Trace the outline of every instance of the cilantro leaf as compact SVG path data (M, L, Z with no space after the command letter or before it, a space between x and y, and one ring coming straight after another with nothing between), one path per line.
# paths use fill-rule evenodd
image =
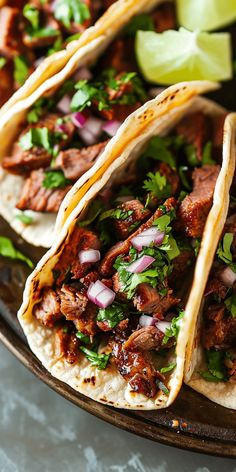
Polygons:
M79 331L77 333L76 331L76 336L79 340L85 344L89 344L90 342L90 337L86 335Z
M212 165L216 164L216 161L211 157L212 155L212 149L213 145L211 141L208 141L204 146L202 156L202 160L201 162L202 166L205 165Z
M225 353L223 351L207 350L206 349L205 354L208 371L200 371L199 373L205 380L210 381L216 382L225 381L227 380L226 371L224 364Z
M19 85L23 85L25 82L27 78L29 73L29 69L27 61L25 57L21 56L16 56L14 59L14 79Z
M45 173L45 177L42 184L43 187L48 189L53 188L63 188L72 183L71 182L71 181L65 177L63 171L61 170L46 170Z
M103 203L98 199L94 201L92 205L90 205L88 211L86 215L86 219L82 221L78 222L78 226L83 227L88 226L95 221L95 219L99 216L103 209Z
M162 215L162 216L154 220L153 225L154 226L155 226L161 231L166 232L164 233L168 233L171 231L171 227L169 227L169 225L171 221L171 216L166 214L167 215Z
M125 28L124 30L124 34L128 36L134 36L138 30L149 31L154 31L155 27L153 19L151 15L145 14L139 14L132 18L131 20Z
M159 172L154 173L150 172L147 175L148 179L144 181L143 188L149 192L150 192L159 199L163 199L167 198L171 196L171 189L170 185L167 181L166 177L161 175Z
M25 225L29 225L33 223L34 221L34 219L30 216L26 214L23 212L18 214L14 217L23 223Z
M152 159L167 163L172 169L176 169L176 159L174 155L170 149L169 150L170 146L174 147L178 146L178 142L175 138L167 137L169 138L164 137L156 136L149 141L147 148L138 161L138 167L142 169L147 169L149 166L148 160L151 158Z
M199 166L200 162L197 157L196 150L194 146L190 144L185 146L185 150L186 156L188 163L191 167L194 167Z
M68 28L70 27L71 23L75 23L81 26L86 20L90 19L91 15L90 16L90 11L86 3L82 0L57 0L55 7L55 11L54 14L56 19L60 21Z
M0 57L0 69L2 69L5 65L7 61L6 58L2 57Z
M219 259L220 259L224 262L235 272L236 272L236 264L232 262L233 259L231 251L231 246L234 238L233 233L225 233L223 240L220 241L217 251L217 255Z
M47 55L49 56L55 53L56 52L60 51L62 48L63 43L62 38L60 35L55 41L51 48L49 48Z
M171 371L176 367L176 363L172 363L167 366L160 369L160 372L163 373L167 373Z
M39 128L35 127L36 128L32 128L20 138L19 143L23 150L28 150L35 146L37 147L41 147L47 150L50 154L54 155L55 150L54 145L59 139L64 138L63 134L59 132L53 133L49 131L46 127Z
M45 103L45 99L43 98L41 98L37 100L31 108L29 112L27 114L27 119L28 123L37 123L39 119L42 115L44 110Z
M160 390L162 390L164 394L165 393L166 395L170 395L168 394L170 393L168 388L167 388L163 382L159 381L157 381L157 384Z
M83 111L86 107L90 107L94 98L98 101L98 105L102 110L110 106L107 104L108 98L108 93L103 90L98 90L93 84L89 84L87 80L79 80L75 86L78 90L72 98L70 106L72 111Z
M28 3L28 4L25 5L23 9L23 16L29 21L31 25L33 30L37 30L39 27L39 10L34 6Z
M133 214L133 210L125 211L119 208L115 208L117 209L111 209L104 212L100 215L99 220L102 221L105 219L110 218L116 219L119 220L124 220L126 219Z
M234 319L236 316L236 293L233 293L231 296L224 300L225 306L226 304L227 309L231 314Z
M4 257L8 257L12 259L16 259L21 260L24 262L32 269L34 266L33 262L26 256L20 251L14 247L14 246L10 239L5 237L0 236L0 255Z
M85 355L88 360L90 361L92 366L94 366L98 367L99 370L101 370L105 369L109 360L110 354L98 354L98 353L88 349L89 348L83 347L81 345L80 349Z
M185 173L188 171L188 167L186 166L179 166L179 174L182 184L185 189L189 191L191 190L191 186L187 178Z
M179 310L179 312L178 316L173 318L171 322L171 327L166 330L165 335L162 341L163 346L164 345L168 342L170 338L174 337L177 338L181 325L182 318L183 318L185 313L184 312L183 310Z
M127 318L127 307L122 305L118 303L113 303L113 304L104 309L99 309L97 317L97 321L103 321L107 322L110 328L114 328L119 322L126 318Z

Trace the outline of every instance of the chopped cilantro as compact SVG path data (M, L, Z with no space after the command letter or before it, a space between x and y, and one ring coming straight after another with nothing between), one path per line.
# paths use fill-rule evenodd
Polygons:
M189 191L191 190L191 186L186 176L186 172L188 171L188 167L186 166L179 166L179 174L182 184L185 189Z
M226 374L226 370L224 366L224 362L225 354L223 351L207 350L206 349L205 353L208 371L200 371L199 373L205 380L210 381L216 382L225 381L227 380Z
M34 6L28 3L28 4L25 5L23 9L23 16L29 21L31 25L33 30L37 30L39 27L39 10Z
M27 32L30 37L40 37L55 36L59 34L59 31L55 29L50 27L42 28L40 26L40 11L34 6L29 3L24 6L23 11L23 16L27 19L29 23L26 29Z
M151 192L153 196L155 196L160 199L164 199L170 197L171 193L171 189L170 185L167 181L166 177L161 175L159 172L154 173L150 172L147 175L148 179L144 181L143 188L149 192Z
M33 262L26 256L20 251L14 247L14 246L10 239L5 237L0 236L0 255L4 257L8 257L12 259L16 259L21 260L24 262L32 269L34 266Z
M150 158L156 160L167 163L172 169L176 169L176 159L170 148L174 148L178 147L179 143L178 138L154 136L149 142L147 148L138 161L138 167L145 171L149 166L149 162L148 162Z
M202 162L201 160L202 165L212 165L216 164L215 160L213 159L212 158L212 149L213 145L211 141L208 141L205 145L203 149L202 158Z
M224 262L235 272L236 272L236 264L232 262L231 246L234 238L233 233L225 233L223 240L220 241L217 251L217 255L219 259L220 259Z
M87 80L80 80L74 87L79 90L72 96L71 105L71 111L83 111L86 107L90 107L92 105L92 101L96 98L96 102L98 103L98 108L100 111L105 109L109 109L110 107L108 100L108 94L105 90L99 89L94 85L87 82Z
M0 69L2 69L5 65L7 61L6 58L2 57L0 57Z
M164 383L158 380L157 383L158 386L161 391L162 389L163 393L165 393L167 395L169 395L169 390L165 385Z
M28 64L26 58L22 56L16 56L14 59L14 79L19 85L23 85L28 76L29 72Z
M128 36L134 36L138 30L149 31L154 31L155 27L153 19L151 15L145 14L139 14L132 18L131 20L125 28L124 30L124 34Z
M91 15L90 16L90 11L86 3L82 0L57 0L55 7L55 11L54 14L56 19L60 21L68 28L70 29L71 23L75 23L81 26L86 20L90 19Z
M20 138L19 143L23 150L28 150L35 146L45 148L50 154L54 155L54 144L60 139L65 137L62 133L53 133L49 131L47 127L38 128L34 127L36 128L32 128Z
M113 304L104 309L99 309L97 317L97 321L103 321L107 322L110 328L114 328L119 322L126 318L127 318L127 307L116 302L113 303Z
M188 163L191 167L194 167L199 165L200 163L200 161L198 160L195 147L192 145L190 144L185 146L185 150Z
M198 254L200 249L201 244L201 240L200 238L196 238L194 241L194 251L196 258Z
M51 48L49 48L47 55L49 56L55 53L56 52L60 51L62 48L63 42L61 36L59 36L55 41Z
M23 212L18 214L14 217L19 220L25 225L31 225L34 221L34 219L30 216L26 214Z
M226 304L227 309L231 314L234 319L236 316L236 293L233 293L231 296L224 300L225 306Z
M163 373L167 373L171 371L176 367L176 363L172 363L167 366L160 369L160 372Z
M76 336L79 340L85 344L89 344L90 342L90 337L86 335L81 332L77 331L79 332L76 332Z
M179 195L178 199L179 201L183 201L188 194L188 192L182 190Z
M105 369L109 360L110 354L98 354L98 353L81 346L80 349L85 355L87 359L91 362L92 366L94 366L98 367L99 370L101 370Z
M181 324L182 319L184 315L184 311L183 310L179 310L179 312L178 316L173 318L171 322L171 327L166 330L165 335L162 342L163 345L167 344L170 338L174 337L177 338Z
M65 177L63 171L61 170L46 170L45 173L45 177L42 184L43 187L48 189L53 188L63 188L68 185L71 184L71 181Z
M115 208L117 209L111 209L104 212L100 215L99 220L102 221L105 219L110 218L116 219L119 220L124 220L126 219L133 214L133 210L125 211L119 208Z
M27 114L27 119L28 123L37 123L39 119L42 115L44 110L45 103L45 99L43 98L41 98L37 100L31 108L29 112Z
M81 34L82 33L76 33L72 35L67 37L66 39L66 43L67 43L71 42L80 38Z
M79 222L78 225L78 226L83 227L88 226L95 221L95 220L99 215L102 212L103 206L102 202L97 199L93 203L89 208L85 220Z
M171 221L171 216L168 214L164 215L162 215L162 216L158 218L153 221L153 226L155 226L161 231L165 231L163 232L168 233L171 231L171 227L169 227L169 225Z

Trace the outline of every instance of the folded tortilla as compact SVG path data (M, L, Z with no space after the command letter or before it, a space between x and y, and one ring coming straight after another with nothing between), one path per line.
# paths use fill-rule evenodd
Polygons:
M40 98L50 96L79 68L93 64L114 38L130 20L136 14L151 10L164 0L117 0L93 26L87 29L78 40L69 43L67 48L47 58L28 79L25 84L2 108L0 112L0 161L7 155L19 134L19 130L26 117L28 109ZM36 246L51 247L55 236L54 229L56 217L53 213L28 212L33 218L33 224L26 226L16 217L16 204L19 199L25 179L20 176L13 175L0 168L0 190L1 194L0 205L0 213L16 232L22 236L26 241ZM58 227L62 226L66 216L66 212L58 219Z
M223 231L227 216L229 205L229 194L230 188L235 171L236 153L236 115L232 113L228 115L225 121L224 138L224 146L223 150L224 154L222 171L217 182L215 190L214 203L208 218L205 228L205 237L202 242L201 250L197 261L192 290L188 300L186 311L192 312L191 321L189 328L189 339L186 354L185 377L185 383L211 400L225 407L229 408L236 409L236 386L235 382L212 382L203 378L200 372L204 371L206 366L204 352L201 342L201 330L204 307L203 295L219 241ZM227 178L223 179L224 172L227 172Z
M212 239L212 231L209 237L209 225L214 227L218 225L217 221L218 216L223 217L225 204L220 197L223 189L227 200L227 193L232 175L232 162L230 158L231 146L231 129L227 123L224 136L223 163L217 182L212 210L203 235L203 241L199 256L199 262L196 267L194 282L186 308L177 340L175 352L169 361L177 364L168 379L169 395L161 391L153 398L134 392L129 385L112 365L108 365L106 369L102 371L92 366L84 356L72 365L68 365L64 358L58 357L55 340L56 332L52 329L42 327L33 315L34 306L40 301L40 294L43 288L52 286L54 282L53 269L59 260L65 244L78 221L83 219L88 205L105 185L124 173L127 166L141 154L147 142L154 136L165 136L183 117L196 111L203 111L211 116L221 114L224 110L216 104L200 97L195 96L200 93L215 88L216 84L205 82L192 82L178 84L167 89L153 100L147 103L125 120L117 134L110 142L101 158L97 162L93 171L89 171L79 180L68 194L61 208L57 223L57 230L58 234L52 247L45 255L27 281L24 293L23 303L17 315L32 350L38 358L51 374L69 385L77 391L100 402L121 408L138 409L155 409L167 407L174 401L182 385L186 348L194 323L195 307L202 298L204 289L203 284L196 284L210 264L207 259L209 254L203 249ZM220 208L220 213L215 211L215 207ZM194 295L197 289L198 295L197 300Z

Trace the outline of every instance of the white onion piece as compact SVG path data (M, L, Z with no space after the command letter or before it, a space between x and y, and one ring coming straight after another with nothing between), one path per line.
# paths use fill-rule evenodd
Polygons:
M115 298L115 294L112 290L107 287L103 290L103 291L98 294L95 301L95 304L101 308L105 308L112 304Z
M97 143L98 139L97 137L90 132L84 127L82 128L78 129L78 133L80 137L87 146L92 145Z
M71 99L68 95L64 95L61 100L57 103L57 109L63 113L68 114L70 111L70 107Z
M156 327L162 332L165 334L168 328L169 329L171 325L171 322L165 321L159 321L155 323Z
M147 255L145 255L143 256L132 263L126 268L127 271L133 273L141 273L155 261L155 258Z
M111 120L109 121L108 121L104 124L102 129L110 136L113 137L115 135L121 124L122 123L116 120Z
M88 263L94 263L100 260L101 258L101 256L100 251L92 249L88 249L90 250L81 250L78 254L79 260L81 264Z
M73 123L76 127L80 128L84 127L85 123L86 123L87 119L83 114L79 112L74 112L76 113L71 114L71 119Z
M87 291L87 295L90 301L92 301L93 303L97 303L95 301L98 294L102 292L106 287L103 283L98 280L94 283L91 283Z
M234 283L236 280L236 274L230 267L226 267L219 275L220 278L223 283L228 287L232 287Z
M100 119L92 116L91 116L86 120L86 124L85 128L92 134L97 137L101 134L103 127L103 120Z
M131 244L139 251L143 249L143 247L147 247L151 245L153 243L157 246L161 245L164 239L165 235L165 233L160 231L156 228L152 227L140 233L136 236L131 239Z
M115 297L115 293L104 284L100 281L98 279L95 283L91 283L88 289L87 293L88 299L101 308L105 308L111 304L114 301Z
M140 316L139 321L139 325L142 327L154 326L156 325L156 321L153 317L146 315L144 315L144 314Z
M75 72L74 76L75 80L91 80L93 76L91 72L88 68L84 67L82 67Z

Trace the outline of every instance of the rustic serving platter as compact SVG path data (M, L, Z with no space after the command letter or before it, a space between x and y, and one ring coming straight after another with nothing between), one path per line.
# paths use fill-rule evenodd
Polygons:
M0 257L0 339L13 354L34 374L58 393L73 403L94 415L116 426L149 439L179 448L226 457L236 458L236 412L216 405L184 385L176 401L169 409L148 412L142 411L120 410L100 404L74 391L64 383L53 378L45 369L29 349L26 339L18 322L16 314L22 300L22 295L25 281L30 272L24 263ZM14 244L35 262L43 255L44 250L25 244L0 217L0 235L10 237ZM219 91L209 97L216 100L230 110L236 110L236 78L229 83L228 81ZM230 28L233 37L232 41L236 48L236 27Z

